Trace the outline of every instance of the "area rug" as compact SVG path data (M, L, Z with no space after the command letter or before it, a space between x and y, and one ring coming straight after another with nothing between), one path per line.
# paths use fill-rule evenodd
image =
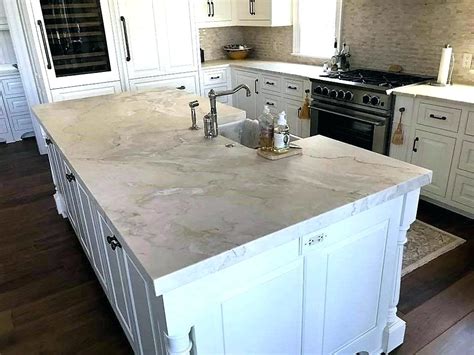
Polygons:
M416 220L411 226L407 236L408 241L406 242L402 268L402 276L407 274L427 263L462 244L466 241L465 240L454 235L441 230L423 222Z

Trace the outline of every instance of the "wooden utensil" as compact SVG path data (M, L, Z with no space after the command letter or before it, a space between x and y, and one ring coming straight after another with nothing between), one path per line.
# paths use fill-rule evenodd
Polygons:
M405 108L403 107L399 109L400 115L400 117L399 122L395 131L392 138L392 143L395 145L403 145L404 139L403 134L403 130L402 121L403 113L405 112Z

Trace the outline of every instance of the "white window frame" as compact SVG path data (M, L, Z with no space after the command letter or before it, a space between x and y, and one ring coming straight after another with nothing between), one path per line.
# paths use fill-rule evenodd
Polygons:
M306 54L300 52L300 31L301 31L299 23L299 0L293 0L293 51L292 56L304 57L314 59L328 60L331 58L323 58L310 55ZM343 22L342 16L343 0L337 0L336 9L336 31L335 36L338 40L338 50L342 49L341 48L341 38L342 20Z

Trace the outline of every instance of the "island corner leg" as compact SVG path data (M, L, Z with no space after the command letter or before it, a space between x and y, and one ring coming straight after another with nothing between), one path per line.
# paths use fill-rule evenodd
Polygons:
M191 351L193 345L191 337L191 328L189 331L178 334L174 333L171 335L164 333L163 334L165 342L166 351L168 355L189 355Z
M406 328L406 322L397 316L397 307L399 302L400 296L401 279L404 247L407 242L407 233L411 224L415 221L420 192L420 188L405 195L403 209L400 221L400 225L397 243L397 251L395 273L393 281L392 295L388 311L387 324L384 330L383 339L383 351L387 354L399 346L403 344Z

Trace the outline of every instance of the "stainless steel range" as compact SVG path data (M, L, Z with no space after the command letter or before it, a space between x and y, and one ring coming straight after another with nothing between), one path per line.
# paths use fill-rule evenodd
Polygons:
M432 78L419 76L391 73L369 70L353 70L348 72L334 73L329 73L317 79L312 79L312 94L313 102L311 106L311 135L319 134L379 153L388 155L390 131L394 99L391 94L387 94L387 90L398 87L427 81Z

